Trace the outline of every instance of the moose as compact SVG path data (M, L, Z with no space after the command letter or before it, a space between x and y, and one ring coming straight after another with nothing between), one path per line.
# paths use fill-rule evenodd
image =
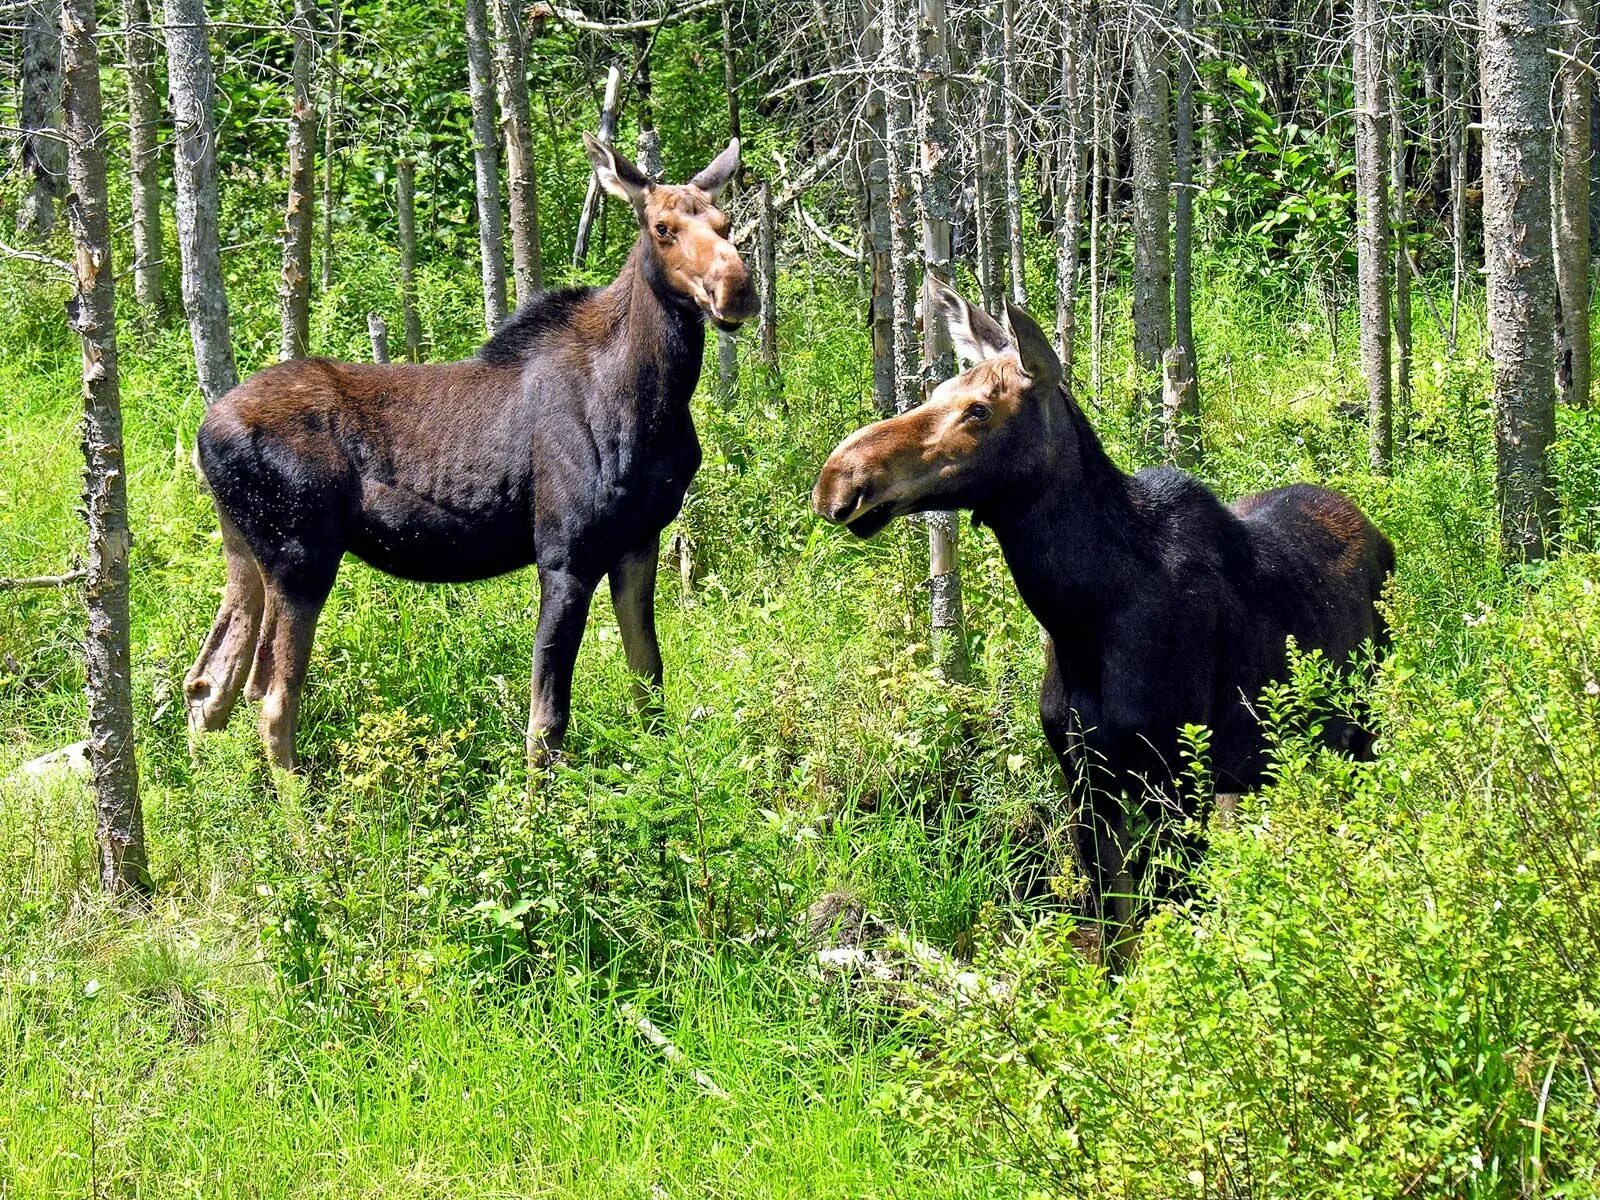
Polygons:
M526 742L530 764L537 769L561 749L569 720L572 676L593 593L607 575L637 698L648 715L658 707L663 668L653 618L660 533L676 516L702 457L689 407L702 365L706 319L731 332L758 311L756 291L715 200L739 169L738 139L684 185L657 184L613 148L585 135L585 149L603 187L636 215L639 233L626 264L611 285L544 292L521 306L471 359L457 363L373 365L306 359L269 366L237 386L207 412L197 435L197 458L216 503L227 569L220 611L184 684L189 724L195 734L224 726L243 687L260 703L259 730L270 762L293 770L297 715L316 623L346 551L388 574L426 582L478 581L536 563L540 594Z
M924 292L925 313L942 315L958 353L975 365L939 385L923 405L852 432L831 452L814 486L813 507L820 516L866 538L908 513L962 508L993 531L1023 599L1048 635L1040 712L1043 729L1070 785L1088 800L1075 822L1074 845L1088 883L1090 907L1104 914L1110 937L1129 927L1144 850L1130 846L1129 801L1158 828L1176 796L1184 725L1209 727L1212 777L1219 793L1244 791L1260 785L1267 762L1266 740L1253 707L1266 686L1286 675L1288 638L1349 670L1362 645L1384 646L1388 636L1376 602L1395 562L1392 545L1349 498L1326 489L1298 484L1249 495L1227 507L1191 475L1167 466L1128 475L1115 466L1064 383L1061 363L1039 326L1024 310L1007 304L1003 325L931 277ZM1369 755L1372 737L1354 721L1333 719L1326 728L1335 747Z

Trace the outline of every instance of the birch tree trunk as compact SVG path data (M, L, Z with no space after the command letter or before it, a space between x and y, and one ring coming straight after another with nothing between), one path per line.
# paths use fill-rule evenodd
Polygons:
M1444 86L1449 134L1452 267L1451 306L1448 333L1448 349L1453 354L1457 348L1461 304L1466 272L1466 241L1467 107L1468 99L1462 48L1452 41L1446 44Z
M869 293L869 320L871 332L874 398L877 411L886 416L897 410L896 373L896 308L894 298L894 216L892 210L888 140L888 109L883 81L876 71L867 76L863 119L866 129L858 151L858 167L868 207L868 220L865 232L865 249L868 259ZM883 51L881 15L872 12L873 0L864 0L862 11L861 56L864 63L874 63Z
M776 226L769 180L762 179L758 186L758 273L761 291L760 332L760 355L770 380L775 380L778 372Z
M1014 0L1002 0L1002 55L1005 66L1003 102L1005 154L1006 221L1008 226L1010 289L1012 300L1019 306L1026 306L1026 260L1023 239L1023 221L1021 175L1022 146L1017 125L1016 102L1011 93L1011 75L1016 61Z
M17 165L29 184L18 209L17 228L19 236L33 241L45 241L55 226L57 202L64 187L62 132L62 39L51 0L28 0L20 6L23 21L21 79L18 113L21 128L16 147Z
M1560 158L1556 212L1556 264L1560 322L1560 340L1557 353L1557 377L1563 402L1572 405L1588 405L1591 391L1591 353L1589 295L1591 127L1593 89L1590 64L1592 59L1591 43L1595 30L1593 0L1561 0L1560 50L1566 58L1560 69L1561 120L1558 131Z
M587 256L593 224L604 202L604 192L599 183L598 176L591 170L585 200L580 213L573 254L573 266L583 267ZM603 144L610 145L614 138L618 121L621 74L620 68L614 64L609 68L596 137Z
M322 216L322 255L320 285L324 292L331 286L334 257L333 241L335 133L339 110L342 81L341 58L343 31L343 0L334 0L332 7L333 17L327 57L328 67L328 96L323 128Z
M1103 402L1103 386L1104 310L1102 256L1106 201L1105 174L1105 128L1108 123L1105 116L1106 101L1103 89L1103 75L1100 64L1101 44L1097 37L1092 45L1094 86L1091 101L1092 106L1089 257L1090 293L1089 298L1091 334L1090 355L1091 396L1096 408Z
M663 170L660 138L653 121L653 88L650 59L651 37L645 30L635 32L638 61L635 77L639 127L636 140L636 164L649 178L660 181Z
M66 69L63 93L67 144L67 213L73 236L76 293L68 312L82 347L85 474L84 512L88 521L86 683L89 725L88 747L96 809L96 830L102 888L115 895L145 889L149 884L134 742L128 592L129 531L120 407L113 271L106 182L107 138L103 123L94 0L65 0L60 27Z
M422 331L417 305L415 199L415 166L411 158L401 158L397 163L397 217L400 259L401 293L406 359L412 362L422 361Z
M1368 395L1370 469L1381 474L1388 470L1392 452L1392 416L1388 213L1388 119L1385 100L1387 70L1383 18L1377 0L1354 0L1353 73L1355 92L1358 295L1361 357Z
M1197 464L1199 411L1198 362L1195 348L1192 317L1193 273L1192 263L1195 135L1193 113L1196 78L1193 0L1175 0L1174 15L1178 36L1174 137L1174 200L1173 343L1182 353L1182 368L1176 375L1178 408L1168 413L1168 420L1180 426L1177 441L1184 450L1179 463L1186 468ZM1165 372L1168 381L1174 378L1171 372Z
M981 13L981 51L983 56L982 113L978 125L978 166L975 195L978 253L977 273L983 309L991 313L1000 312L1006 291L1005 262L1009 247L1005 194L1005 171L1002 160L1004 142L1006 65L1003 53L1003 35L998 14L991 5Z
M229 325L228 304L220 262L218 181L216 160L215 89L204 0L165 0L165 25L170 101L175 133L174 164L177 225L181 264L182 296L195 356L199 386L208 408L236 385L237 375Z
M1062 123L1057 155L1059 176L1058 217L1056 233L1056 328L1058 348L1065 380L1072 381L1075 356L1076 309L1079 281L1084 220L1086 152L1091 132L1086 113L1089 85L1085 76L1085 17L1082 0L1064 0L1061 10L1063 41L1061 55Z
M1155 14L1141 15L1133 32L1131 105L1129 134L1132 165L1134 262L1133 269L1133 361L1138 376L1140 425L1146 458L1154 461L1161 453L1162 395L1161 378L1163 354L1171 341L1171 266L1170 247L1171 139L1168 115L1170 80L1166 49L1159 40L1165 34L1153 24Z
M123 11L129 122L130 179L132 203L133 279L135 299L139 305L158 311L162 308L162 266L163 250L158 138L161 115L156 68L156 31L151 23L148 0L125 0Z
M955 212L959 186L954 170L959 149L949 122L947 92L948 69L945 0L920 0L917 55L918 134L920 145L920 197L924 278L929 271L948 280L951 266L951 220ZM956 513L936 512L926 515L930 557L930 599L933 657L936 668L949 680L965 681L970 673L966 646ZM921 399L956 371L953 348L942 322L924 321Z
M503 221L499 177L499 151L494 90L487 25L486 0L465 0L466 36L474 147L475 180L486 330L492 334L504 320L507 311Z
M503 138L507 159L508 191L516 304L525 304L543 288L543 270L539 228L538 199L529 100L526 75L526 40L515 0L488 0L494 31L494 65Z
M1407 435L1412 404L1412 338L1411 267L1408 240L1409 213L1408 209L1406 159L1407 142L1400 104L1399 55L1395 54L1386 73L1388 101L1392 124L1390 143L1390 199L1393 246L1393 320L1395 361L1393 439L1403 445Z
M892 247L889 257L893 326L895 411L904 412L920 403L921 393L916 321L915 282L911 268L918 255L916 202L911 149L915 135L911 114L910 88L905 75L911 58L907 45L906 18L902 5L914 0L882 0L882 34L889 71L885 73L886 142L887 182L890 200Z
M1511 559L1542 558L1556 529L1556 506L1547 456L1554 434L1553 328L1556 306L1550 206L1551 127L1548 103L1552 74L1548 55L1555 13L1551 0L1485 0L1481 68L1484 145L1484 224L1497 460L1496 485L1503 552Z
M296 0L290 28L292 43L292 96L288 143L288 189L282 238L282 263L279 293L280 309L280 359L288 360L309 354L309 304L313 226L312 195L315 184L314 142L318 123L311 92L315 10L312 0Z

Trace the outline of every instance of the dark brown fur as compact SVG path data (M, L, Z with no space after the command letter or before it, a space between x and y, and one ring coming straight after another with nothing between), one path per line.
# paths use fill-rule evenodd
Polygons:
M588 148L604 185L635 208L641 233L625 268L610 287L547 292L520 308L471 361L434 365L366 365L311 359L270 366L239 385L208 412L197 436L197 454L218 508L228 572L223 604L185 685L192 731L218 728L228 719L249 668L249 693L261 701L261 734L273 763L293 767L296 715L317 618L346 551L393 575L434 583L482 579L538 563L540 596L527 749L536 763L561 746L567 724L572 671L594 589L608 575L629 665L641 679L640 698L651 703L662 680L652 602L660 531L675 517L701 457L688 405L700 373L706 316L730 327L755 313L755 292L712 200L737 168L737 142L687 186L654 186L616 152L592 142Z

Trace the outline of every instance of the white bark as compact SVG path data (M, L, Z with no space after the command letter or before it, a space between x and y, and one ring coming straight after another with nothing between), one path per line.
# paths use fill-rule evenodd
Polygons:
M195 355L199 386L208 408L236 385L237 375L229 327L228 304L220 261L218 177L216 160L215 89L204 0L165 0L165 36L168 58L170 103L175 135L176 212L181 265L182 295Z
M1133 75L1129 131L1132 166L1134 259L1133 290L1134 364L1141 390L1140 417L1146 454L1153 457L1160 452L1162 358L1171 341L1171 258L1170 247L1171 177L1170 76L1164 32L1154 25L1154 14L1142 15L1133 34L1132 56Z
M1560 319L1557 374L1562 400L1569 405L1588 405L1591 387L1590 289L1589 285L1592 70L1592 41L1596 27L1593 0L1561 0L1560 50L1566 59L1560 69L1561 120L1558 133L1560 153L1556 200L1556 264Z
M1368 393L1370 468L1376 472L1387 472L1392 454L1392 402L1388 171L1387 53L1383 17L1377 0L1355 0L1352 63L1355 93L1358 290L1361 359Z
M1553 328L1556 309L1550 199L1551 138L1549 49L1555 12L1551 0L1485 0L1480 69L1484 120L1484 221L1497 459L1496 481L1503 553L1513 559L1543 557L1556 527L1556 506L1547 457L1554 435Z
M515 0L488 0L494 31L494 61L502 133L506 154L515 297L518 305L524 304L543 288L543 270L539 228L538 198L526 70L526 37Z
M471 99L476 192L485 321L487 330L493 334L507 314L503 221L499 176L499 146L493 78L490 59L486 0L465 0L467 53Z

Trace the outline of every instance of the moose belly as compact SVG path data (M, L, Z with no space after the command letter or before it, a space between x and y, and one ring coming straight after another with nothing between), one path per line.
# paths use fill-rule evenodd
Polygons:
M423 582L461 582L485 579L530 565L534 560L533 536L527 517L513 506L448 507L403 489L369 483L363 490L362 510L349 540L349 550L371 566L398 577Z

